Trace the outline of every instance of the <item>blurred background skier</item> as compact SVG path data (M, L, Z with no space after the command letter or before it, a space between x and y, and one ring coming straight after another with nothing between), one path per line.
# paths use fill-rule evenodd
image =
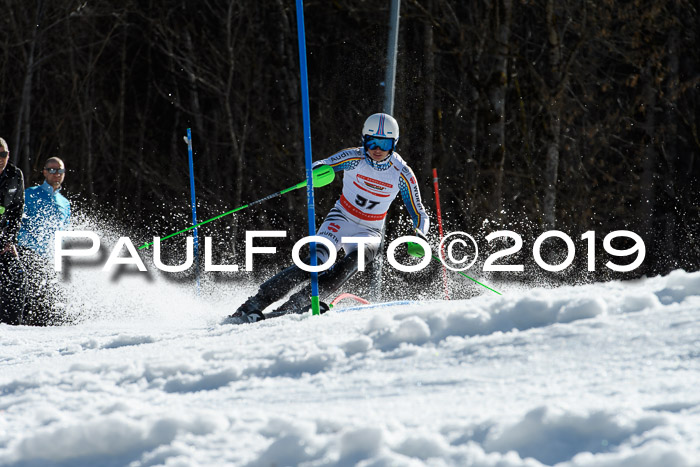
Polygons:
M319 294L322 300L334 293L358 271L358 256L363 254L366 265L374 259L378 251L383 227L389 207L399 192L410 215L416 232L427 236L429 220L421 201L420 191L413 171L395 150L400 135L398 123L392 116L384 113L372 114L365 122L362 131L362 146L342 150L327 158L314 163L314 168L324 165L331 166L335 172L344 172L342 192L340 198L329 212L316 235L329 239L337 252L342 249L346 254L329 269L319 274ZM296 266L292 265L262 284L256 294L244 302L229 319L237 323L252 322L289 313L302 313L309 309L311 291L310 284L292 295L282 306L267 314L262 313L266 308L286 295L309 278L309 273ZM324 264L331 254L325 244L317 243L317 254L318 264ZM358 243L343 242L342 237L369 237L376 239L376 243L367 243L358 248ZM322 302L322 309L328 309L327 305Z

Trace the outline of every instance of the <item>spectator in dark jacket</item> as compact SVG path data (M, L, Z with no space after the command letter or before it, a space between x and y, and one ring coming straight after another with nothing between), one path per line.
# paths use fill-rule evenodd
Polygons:
M16 246L18 233L24 208L24 180L22 172L14 165L9 163L9 149L5 140L0 137L0 322L10 324L22 324L23 315L25 286L23 266L19 259Z

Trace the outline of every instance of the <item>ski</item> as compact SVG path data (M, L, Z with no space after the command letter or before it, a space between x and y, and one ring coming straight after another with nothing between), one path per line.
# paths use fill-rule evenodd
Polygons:
M224 320L223 324L246 324L292 314L302 314L309 310L310 306L302 311L290 311L265 313L263 320L256 316L251 320L249 317L241 315L237 316L235 314L229 316ZM370 305L369 301L353 294L347 293L341 293L328 303L321 302L321 312L322 314L329 310L334 308L341 300L352 300L362 305Z

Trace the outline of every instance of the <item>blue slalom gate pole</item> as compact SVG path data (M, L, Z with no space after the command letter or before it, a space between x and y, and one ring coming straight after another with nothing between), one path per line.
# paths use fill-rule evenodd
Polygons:
M193 156L191 132L191 128L187 128L187 136L189 164L191 199L193 225L197 225L196 207L195 186L193 164ZM200 291L200 273L199 262L198 239L198 233L197 228L193 228L193 234L195 269L197 289L197 295Z
M307 184L307 199L309 236L316 236L315 215L315 208L312 169L312 157L311 144L308 81L306 55L305 34L303 7L303 0L296 0L296 10L299 48L302 102L305 156L305 161ZM320 314L318 282L318 272L311 272L311 278L312 294L311 298L312 314L316 315ZM317 257L316 242L310 242L310 266L317 266Z

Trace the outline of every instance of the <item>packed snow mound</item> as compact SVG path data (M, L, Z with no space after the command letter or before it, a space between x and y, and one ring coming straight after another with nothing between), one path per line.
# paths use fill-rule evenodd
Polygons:
M152 297L143 308L120 307L117 291L104 291L112 302L101 302L97 317L66 328L0 327L0 465L151 466L155 465L450 466L699 466L700 452L700 273L675 272L665 277L549 289L503 290L504 295L486 294L467 301L430 301L337 309L318 317L309 314L282 317L248 325L222 325L221 320L246 298L249 290L230 295L194 297L181 286L160 284L165 306ZM136 292L149 297L150 282Z
M502 296L485 295L472 300L460 301L430 301L407 304L403 302L353 307L349 311L376 310L364 331L377 349L392 350L404 343L409 344L438 343L452 336L467 337L538 328L606 315L619 315L660 308L682 302L688 298L700 296L700 273L692 274L677 271L662 279L622 283L618 282L575 287L563 287L555 289L536 289L525 292L506 293ZM653 289L648 288L651 282L659 282Z

